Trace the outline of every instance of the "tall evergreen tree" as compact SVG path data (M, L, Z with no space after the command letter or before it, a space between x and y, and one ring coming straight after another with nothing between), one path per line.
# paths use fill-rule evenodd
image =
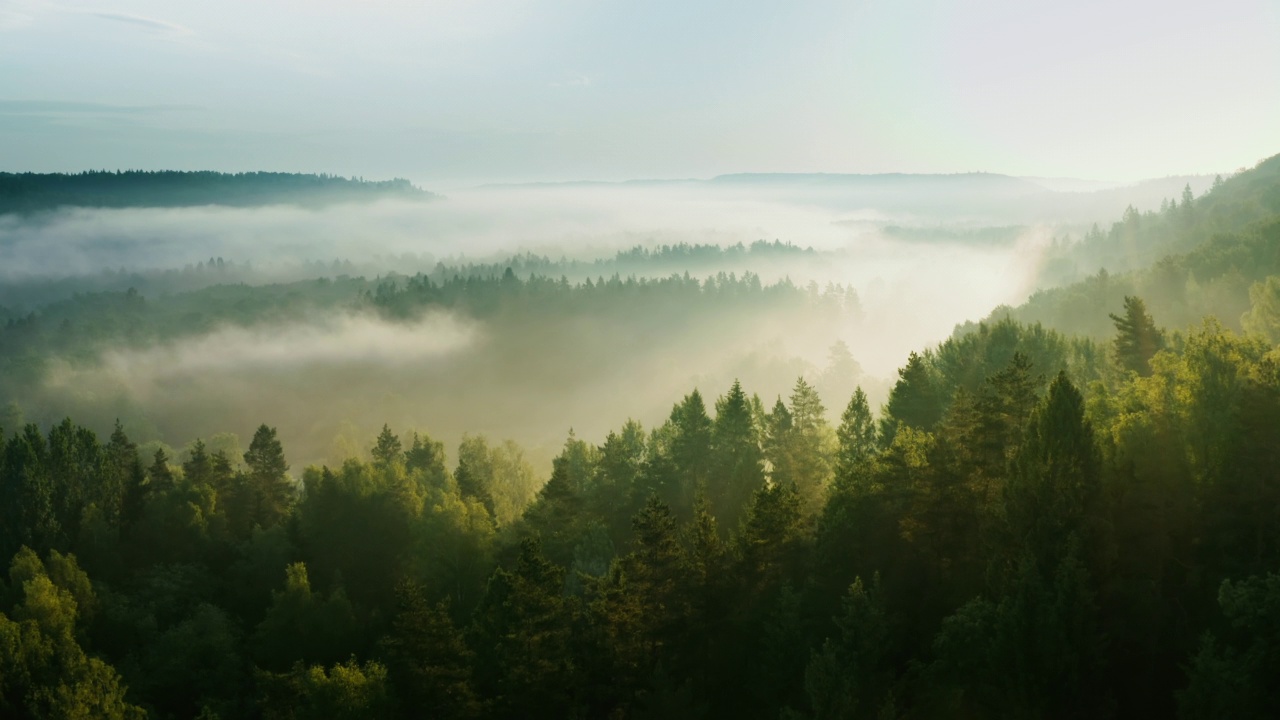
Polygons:
M877 433L866 396L861 387L858 387L842 415L841 424L837 431L838 448L835 465L837 480L845 480L851 478L860 471L865 469L877 450Z
M1164 347L1163 335L1155 325L1141 298L1127 295L1124 299L1124 316L1118 316L1114 314L1109 315L1117 330L1117 335L1113 342L1114 355L1118 364L1122 369L1134 372L1141 376L1146 377L1151 375L1150 359Z
M769 478L774 485L795 483L796 469L793 455L794 447L792 437L794 430L791 412L779 396L765 420L765 430L763 447L764 455L770 466Z
M392 623L392 632L382 641L389 657L388 668L391 679L401 699L402 709L406 716L446 717L463 719L477 716L483 707L474 692L471 669L475 654L467 647L463 634L454 626L446 604L430 605L422 588L405 579L397 587L398 611Z
M1011 533L1008 548L1024 547L1033 554L1037 566L1051 573L1069 543L1079 541L1088 567L1098 568L1103 559L1108 532L1101 473L1102 464L1091 423L1086 417L1083 398L1064 374L1060 373L1051 385L1047 396L1033 414L1024 443L1012 469L1012 474L1006 489L1005 512Z
M151 493L163 493L173 489L175 481L167 453L161 448L157 448L154 455L152 465L147 469Z
M880 442L882 446L890 446L899 427L904 425L920 430L931 431L944 414L944 400L938 387L938 382L925 356L912 352L906 365L898 370L899 378L892 390L880 423Z
M674 432L670 442L671 459L674 463L678 481L676 492L669 499L673 510L686 519L690 515L695 494L706 487L711 460L712 422L706 411L706 406L700 393L696 388L673 408L670 419Z
M808 513L817 512L823 503L832 472L828 449L830 429L825 418L825 410L815 389L801 377L797 379L790 398L792 428L789 439L793 464L793 477Z
M275 429L263 424L256 431L248 449L244 455L247 471L241 482L242 501L245 513L244 520L253 525L268 528L280 522L288 513L296 494L295 485L286 473L289 467Z
M400 440L390 429L388 425L384 424L372 451L374 463L387 468L402 458L403 447Z
M415 431L410 448L405 453L406 469L411 472L420 471L427 484L432 487L444 487L448 473L446 468L443 443L438 442L425 435L419 435Z
M521 542L518 558L512 570L498 569L491 578L484 597L476 611L471 631L472 645L477 650L476 683L482 694L493 701L492 717L503 718L557 719L576 715L579 695L572 626L574 608L571 600L563 595L564 569L550 562L542 553L540 543L533 539Z
M763 457L753 418L749 401L739 382L735 381L728 394L720 398L716 404L716 415L711 434L711 462L706 491L707 500L722 528L736 528L753 493L764 485Z

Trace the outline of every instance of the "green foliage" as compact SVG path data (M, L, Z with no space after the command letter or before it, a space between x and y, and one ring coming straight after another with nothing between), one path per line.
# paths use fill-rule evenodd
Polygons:
M272 603L251 642L258 665L281 673L296 662L331 664L354 651L358 630L353 608L341 587L326 596L312 592L307 567L304 563L293 563L286 568L284 590L273 593Z
M447 602L431 606L420 586L403 580L397 588L398 611L392 625L392 632L382 641L388 655L388 667L391 680L399 688L405 709L412 713L436 717L465 718L478 716L482 707L474 692L472 681L472 666L474 655L449 616Z
M692 391L651 434L630 421L595 445L570 433L540 491L517 448L468 436L450 473L442 445L419 433L404 445L385 427L372 460L304 469L297 493L276 433L260 427L238 471L227 455L198 440L177 460L151 456L149 473L120 425L105 443L70 422L24 428L4 440L0 536L16 553L0 601L0 714L17 717L215 717L778 717L946 717L1265 716L1272 702L1275 568L1280 561L1280 443L1280 360L1269 341L1206 322L1147 358L1149 373L1106 371L1099 346L1005 320L973 327L910 360L877 428L864 394L855 392L835 430L826 426L819 393L803 379L768 412L736 382L708 414L701 395ZM922 394L933 420L917 419Z
M1206 633L1189 667L1190 685L1179 694L1179 716L1183 718L1264 718L1272 715L1279 699L1274 681L1280 669L1280 575L1270 573L1237 582L1223 581L1217 599L1225 624L1221 634Z
M894 701L893 688L895 680L887 656L891 643L889 621L877 575L870 589L866 588L860 578L856 578L843 599L843 612L835 621L840 635L825 640L820 648L812 653L805 670L804 688L812 715L791 714L792 718L811 717L815 720L833 720L863 717L881 717L892 712Z
M392 433L388 425L384 424L372 451L372 456L375 463L384 466L389 466L402 459L403 447L398 437Z
M1280 343L1280 275L1271 275L1261 281L1253 283L1249 288L1250 309L1241 319L1241 325L1248 332L1259 334L1266 338L1273 344Z
M841 423L836 433L839 445L835 465L836 478L852 478L867 467L874 457L877 447L877 433L866 395L859 386L842 414Z
M925 431L930 431L941 418L945 407L939 380L930 365L928 356L912 352L906 365L898 371L899 378L892 390L881 420L880 437L882 445L890 445L900 428L907 427Z
M126 689L115 669L98 658L86 654L77 638L77 625L81 620L79 606L92 607L95 600L86 580L73 559L52 555L48 565L41 562L34 552L24 547L15 556L10 569L5 612L0 612L0 709L13 716L45 719L144 718L142 709L126 701Z
M763 486L765 479L761 446L753 418L749 400L736 380L728 393L716 401L716 416L711 428L710 465L706 486L707 500L713 513L723 524L726 529L736 527L753 493Z
M268 528L282 521L287 514L296 494L295 484L287 475L288 466L285 460L282 446L276 435L276 430L265 425L259 426L244 456L247 472L241 478L236 497L242 529L257 527Z
M1139 297L1128 296L1124 297L1124 316L1109 315L1116 327L1117 335L1113 343L1116 360L1122 369L1148 377L1151 373L1150 360L1164 345L1163 336L1146 310L1145 304Z
M471 633L476 651L476 683L483 696L493 699L495 717L564 718L579 691L580 675L576 672L571 619L577 613L573 602L561 594L564 583L564 570L548 561L537 541L527 540L521 544L519 557L512 571L500 569L490 579L485 595L477 609Z
M935 663L929 670L937 680L937 712L960 716L998 714L1066 718L1109 714L1110 701L1102 685L1103 640L1098 628L1097 605L1087 572L1073 551L1069 551L1054 573L1046 576L1029 553L1023 556L1009 587L998 599L976 598L945 620L934 642Z
M386 668L381 663L370 661L362 664L353 659L327 667L319 665L307 667L298 664L290 673L280 674L262 673L259 680L263 695L261 703L264 718L271 720L381 720L393 717L393 705L388 686Z

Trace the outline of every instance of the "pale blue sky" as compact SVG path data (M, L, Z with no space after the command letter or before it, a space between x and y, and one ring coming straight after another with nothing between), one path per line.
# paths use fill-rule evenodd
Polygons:
M96 168L262 169L410 177L432 188L493 181L702 177L731 172L970 172L1122 179L1231 170L1280 152L1280 4L1273 0L1155 1L895 0L778 2L630 0L363 0L118 0L107 2L0 0L0 169L45 171Z

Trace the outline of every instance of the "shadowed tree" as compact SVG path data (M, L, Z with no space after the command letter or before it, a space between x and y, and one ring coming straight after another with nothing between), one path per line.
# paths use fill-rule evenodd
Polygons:
M880 423L880 444L886 447L891 444L899 427L903 425L930 432L943 416L944 400L938 387L938 381L924 356L912 351L906 365L898 370L899 378L892 390Z
M835 470L837 479L846 480L853 477L858 471L866 469L877 450L876 440L877 434L866 395L859 386L842 415L841 424L836 433L838 444Z
M389 674L406 716L421 715L431 717L466 718L478 715L482 707L473 690L471 672L474 656L465 643L463 635L454 625L446 603L430 604L421 588L407 579L398 585L396 591L399 609L392 623L392 631L382 642L387 653Z
M402 444L398 437L392 433L388 425L384 424L372 450L372 456L376 465L387 467L402 459Z
M1151 376L1150 360L1164 345L1163 335L1155 325L1141 298L1134 296L1126 296L1124 300L1124 316L1118 316L1114 314L1109 315L1117 330L1117 335L1113 342L1113 349L1117 363L1122 369L1134 372L1143 377Z
M280 522L288 513L295 496L295 485L286 473L289 467L286 462L281 444L277 438L275 429L263 424L257 429L248 449L243 456L248 469L242 480L243 504L248 524L268 528Z
M574 614L572 599L563 596L564 570L546 559L537 540L525 540L521 544L519 556L513 570L498 569L491 578L484 597L476 611L471 631L472 647L476 648L476 682L483 696L493 701L492 717L503 718L558 719L575 715L578 673L573 650L572 618Z
M728 394L717 401L717 411L711 434L711 465L706 490L707 500L721 527L728 529L735 528L752 496L764 483L763 458L749 402L739 382L735 381Z
M800 376L796 382L790 397L791 429L789 436L793 466L793 479L802 498L806 511L811 513L819 510L823 502L832 471L828 449L830 429L825 418L825 410L815 389Z
M169 459L163 448L158 448L155 452L152 465L148 469L148 473L151 493L161 493L169 491L174 488L175 479L169 464Z

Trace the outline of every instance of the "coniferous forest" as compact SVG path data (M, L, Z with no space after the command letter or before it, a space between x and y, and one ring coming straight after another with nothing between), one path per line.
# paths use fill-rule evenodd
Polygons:
M589 277L564 278L579 261L439 265L433 272L253 283L252 269L217 260L177 277L151 273L156 300L131 287L65 295L61 278L12 285L0 352L5 410L0 466L0 716L15 718L976 718L1267 718L1280 703L1280 254L1280 157L1153 211L1127 213L1108 235L1095 228L1056 249L1046 273L1126 252L1153 262L1040 292L906 356L880 389L840 342L825 370L796 362L781 393L710 375L661 401L670 411L645 424L620 405L624 389L697 342L730 343L762 318L810 318L825 333L865 313L853 289L729 274ZM114 348L163 347L206 332L350 313L425 336L446 331L406 324L428 312L451 312L489 328L484 353L520 357L502 372L527 373L538 384L594 383L594 401L617 416L598 436L567 429L545 467L527 459L518 444L465 433L457 444L391 421L327 458L292 452L271 416L259 418L245 448L223 432L192 437L137 416L102 427L115 396L84 391L76 401L92 419L45 420L40 389L94 363L126 363ZM683 255L814 254L787 243L749 247L674 246L621 252L604 263L678 262ZM515 411L496 401L465 409L456 394L443 410L469 419ZM355 385L375 414L399 391ZM322 415L336 388L308 388L307 414ZM622 377L592 373L642 352ZM158 375L178 354L153 357ZM150 392L178 392L186 376Z

